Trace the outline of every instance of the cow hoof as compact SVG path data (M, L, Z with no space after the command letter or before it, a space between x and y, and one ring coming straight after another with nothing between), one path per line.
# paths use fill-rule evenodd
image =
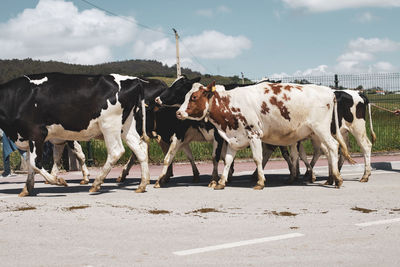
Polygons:
M214 189L215 190L223 190L225 187L225 185L219 184L215 186Z
M314 173L310 179L310 183L314 183L316 180L316 175L315 177Z
M29 196L29 193L27 189L25 188L23 188L23 189L19 194L18 196L20 197L24 197Z
M135 191L135 193L142 193L146 192L145 187L143 187L139 186Z
M329 180L328 180L323 184L326 185L333 185L333 181Z
M336 188L340 188L342 186L343 182L343 180L339 180L335 181L335 186Z
M68 187L68 185L64 179L62 178L57 178L57 185L59 185L63 186Z
M80 183L80 185L84 185L89 183L89 180L81 180Z
M154 186L154 188L161 188L161 186L158 180L157 180Z
M100 186L94 186L94 185L90 188L89 192L92 193L98 192L100 190Z
M44 184L48 184L50 183L46 180L45 179Z
M217 184L217 182L213 180L214 181L211 181L208 185L208 187L213 188L215 188Z
M367 178L363 178L359 181L363 183L369 182L367 181L370 179Z
M261 190L266 186L262 185L257 185L252 188L255 190Z

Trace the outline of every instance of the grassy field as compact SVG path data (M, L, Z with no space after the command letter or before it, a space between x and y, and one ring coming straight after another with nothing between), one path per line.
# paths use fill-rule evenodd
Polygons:
M377 141L373 146L373 151L377 152L400 151L400 116L396 116L391 113L372 107L372 117L374 130L377 136ZM367 95L371 102L382 107L392 110L400 108L400 95ZM212 145L208 143L196 142L192 142L191 147L196 161L200 161L211 160L212 150ZM93 140L92 145L95 164L97 166L104 164L107 154L103 141ZM149 157L151 162L156 163L163 163L163 155L161 149L155 141L152 141L149 150ZM14 170L20 165L19 152L14 152L11 156L11 165ZM130 149L125 145L126 151L124 155L118 162L118 164L125 164L131 155ZM251 153L250 149L244 149L237 154L237 158L251 158ZM350 140L350 150L353 152L361 152L353 137L351 135ZM183 161L187 160L185 155L182 152L178 152L175 161ZM313 150L310 142L305 142L306 151L310 155ZM0 169L3 169L2 151L0 146ZM175 80L172 78L164 78L168 85ZM81 143L86 155L87 155L86 141ZM367 128L368 136L370 139L369 119L367 119ZM280 152L276 151L273 156L276 157L280 156Z

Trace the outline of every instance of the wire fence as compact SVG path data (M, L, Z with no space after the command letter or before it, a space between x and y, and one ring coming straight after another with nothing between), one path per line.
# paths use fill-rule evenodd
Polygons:
M339 74L319 76L302 76L280 77L268 77L272 80L280 80L284 82L304 84L314 84L327 86L336 89L346 89L357 90L365 93L371 103L376 106L371 106L373 127L377 137L377 141L373 146L373 151L395 151L400 150L400 116L397 116L390 112L400 108L400 73L369 73L367 74ZM351 142L351 150L354 152L359 152L359 148L354 139L352 137ZM366 127L369 135L370 131L369 126ZM367 125L369 124L369 118L367 118Z

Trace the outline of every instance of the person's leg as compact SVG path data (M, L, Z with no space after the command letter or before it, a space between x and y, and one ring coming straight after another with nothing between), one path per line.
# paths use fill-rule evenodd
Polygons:
M4 133L2 138L3 148L3 162L4 170L2 174L3 177L7 176L11 173L10 164L10 160L9 153L7 156L4 146L5 142L5 138L7 138Z

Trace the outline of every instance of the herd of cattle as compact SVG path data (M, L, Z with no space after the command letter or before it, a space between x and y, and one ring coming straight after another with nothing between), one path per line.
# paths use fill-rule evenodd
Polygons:
M306 176L311 182L316 180L312 169L322 152L327 156L329 164L329 177L327 183L340 188L343 181L339 172L345 158L353 164L347 148L349 131L355 137L364 155L365 169L361 182L367 182L371 172L370 158L372 145L366 134L366 111L369 110L372 143L376 139L373 129L368 99L361 93L349 90L333 90L329 87L275 82L267 80L249 85L215 85L215 81L206 87L199 83L200 78L190 79L184 76L180 77L169 87L162 81L114 74L108 75L82 75L55 73L46 73L24 76L0 85L0 127L21 149L27 150L28 178L20 196L33 195L35 173L40 173L49 184L68 186L64 179L57 177L57 165L66 142L77 156L82 167L83 179L80 184L87 184L89 173L85 165L85 158L78 141L85 141L93 138L104 139L107 150L107 159L89 192L97 192L108 173L124 152L123 140L134 153L117 181L123 181L137 158L141 168L141 182L135 192L144 192L150 181L148 161L148 143L151 137L157 139L165 155L163 169L154 187L161 187L172 175L172 161L178 150L183 150L192 165L194 180L198 180L199 175L189 144L193 141L213 142L213 174L209 187L222 190L233 172L233 161L237 151L250 146L256 166L253 176L258 181L254 189L263 189L265 184L263 169L273 151L279 146L289 166L291 182L299 176L299 156L307 166ZM54 144L54 165L50 174L42 167L43 146L47 140ZM308 162L301 141L311 139L315 150L312 162ZM218 175L218 162L221 158L225 163L222 175Z

